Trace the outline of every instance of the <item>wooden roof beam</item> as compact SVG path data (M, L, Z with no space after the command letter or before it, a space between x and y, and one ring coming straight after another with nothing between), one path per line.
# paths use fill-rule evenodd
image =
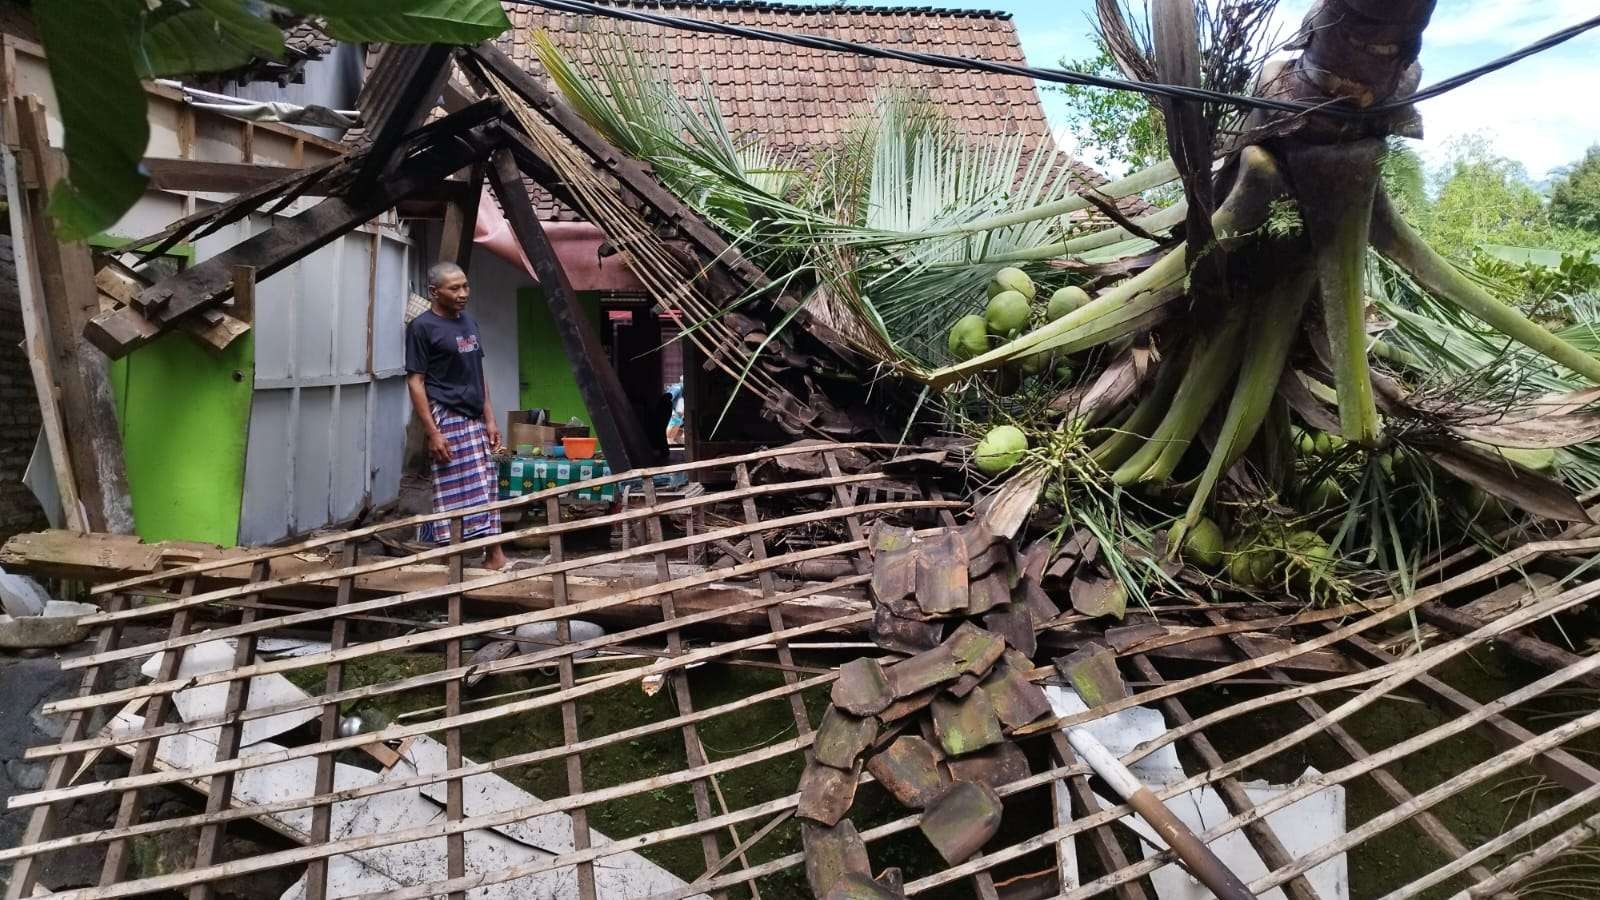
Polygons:
M618 472L654 462L654 453L613 366L605 355L597 328L584 313L529 198L516 157L504 147L494 153L485 174L538 278L554 323L583 400L612 470Z
M238 265L252 266L263 280L405 200L441 182L451 174L481 159L502 142L502 130L494 122L443 139L402 163L396 176L379 181L363 194L330 198L269 230L140 291L134 306L93 317L85 331L91 342L113 358L121 356L154 337L128 312L134 312L163 331L189 312L220 303L232 295L232 269Z

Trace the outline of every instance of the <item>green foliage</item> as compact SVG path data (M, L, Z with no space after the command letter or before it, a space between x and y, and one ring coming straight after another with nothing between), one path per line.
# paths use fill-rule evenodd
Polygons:
M1422 233L1441 253L1462 258L1470 257L1478 244L1489 241L1520 246L1542 246L1548 234L1548 220L1540 197L1520 164L1498 155L1482 137L1470 137L1455 143L1449 163L1434 176L1436 196L1433 203L1418 216Z
M145 98L139 78L223 71L245 64L254 57L282 58L283 34L268 5L247 0L190 0L184 3L140 0L34 0L32 11L46 54L64 128L69 177L53 189L50 208L60 238L77 241L109 228L138 200L148 182L139 165L149 138ZM276 5L298 14L319 16L328 35L349 42L425 43L474 43L494 37L510 26L498 0L282 0Z
M1562 171L1551 192L1550 217L1555 224L1600 234L1600 143L1589 148L1582 160Z
M1420 155L1405 139L1391 138L1386 152L1381 162L1380 173L1384 190L1403 215L1411 216L1427 206L1425 166Z
M1062 93L1067 99L1067 120L1081 148L1080 154L1098 167L1143 169L1165 160L1168 155L1163 120L1159 110L1142 95L1132 92L1074 85L1051 85L1044 89ZM1104 41L1096 39L1096 56L1077 60L1062 59L1062 66L1070 70L1098 76L1123 77Z

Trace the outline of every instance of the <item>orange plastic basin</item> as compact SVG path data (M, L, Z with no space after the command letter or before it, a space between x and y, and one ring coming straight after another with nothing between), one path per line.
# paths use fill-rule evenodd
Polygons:
M589 459L594 457L598 442L595 438L566 437L561 440L567 459Z

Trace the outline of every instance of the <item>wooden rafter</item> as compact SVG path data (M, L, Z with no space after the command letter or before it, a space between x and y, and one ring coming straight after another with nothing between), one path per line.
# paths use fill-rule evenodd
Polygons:
M189 312L226 300L232 293L232 268L237 265L252 265L263 280L406 199L425 190L490 152L499 143L499 128L491 123L455 134L433 144L407 161L393 178L385 179L363 194L332 197L278 225L147 288L138 295L133 312L163 329ZM109 355L117 358L152 338L130 313L118 311L100 315L89 321L86 332L91 341Z
M654 461L652 447L611 363L606 357L597 328L585 314L523 186L522 173L510 151L502 149L494 153L486 175L512 229L535 270L576 383L607 458L615 472Z

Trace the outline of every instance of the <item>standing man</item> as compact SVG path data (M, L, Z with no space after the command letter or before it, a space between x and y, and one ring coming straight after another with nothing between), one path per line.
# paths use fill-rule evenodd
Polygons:
M465 312L470 292L467 275L453 262L438 262L426 272L431 308L415 317L407 326L406 359L407 384L414 411L425 428L428 451L433 463L433 508L437 512L489 504L497 498L495 464L491 456L501 439L483 373L480 333L476 321ZM463 539L500 533L501 527L498 511L469 514L463 521ZM450 539L449 519L425 524L423 538L444 544ZM499 570L508 563L501 545L488 549L484 565Z

